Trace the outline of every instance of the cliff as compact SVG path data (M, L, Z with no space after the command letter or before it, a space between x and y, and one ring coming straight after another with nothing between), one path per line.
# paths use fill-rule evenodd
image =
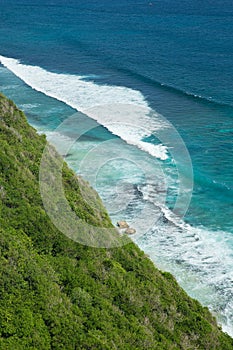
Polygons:
M233 348L233 340L219 329L215 319L207 309L191 298L181 289L171 274L159 271L138 247L131 242L123 247L108 249L98 249L79 244L68 238L56 229L45 212L39 190L39 167L42 154L46 141L44 136L39 134L28 124L24 114L10 101L0 94L0 275L0 349L8 350L27 349L41 350L54 349L74 350L91 349L130 349L182 349L229 350ZM113 228L111 222L96 192L65 165L63 169L63 183L66 195L72 209L88 223L96 226ZM87 191L88 203L81 196Z

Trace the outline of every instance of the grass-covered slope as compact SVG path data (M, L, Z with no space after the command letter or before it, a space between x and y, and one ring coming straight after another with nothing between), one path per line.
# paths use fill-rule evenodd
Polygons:
M213 316L196 301L188 297L170 274L160 272L137 246L131 243L121 248L107 249L90 248L74 242L58 231L52 224L43 207L39 191L39 166L42 152L45 146L45 137L37 135L34 129L29 126L23 113L16 108L14 104L0 95L0 276L0 350L53 349L76 350L87 349L130 349L189 349L222 350L233 349L233 340L219 329ZM113 227L97 195L87 184L74 176L73 172L64 166L64 185L66 194L72 208L89 223L100 226ZM83 200L78 186L86 187L90 204Z

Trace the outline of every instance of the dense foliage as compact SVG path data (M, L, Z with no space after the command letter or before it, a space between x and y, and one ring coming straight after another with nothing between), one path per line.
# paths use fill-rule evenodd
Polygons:
M121 248L107 249L90 248L74 242L59 232L51 222L43 207L40 195L38 178L40 159L46 142L45 137L37 134L33 128L29 126L23 113L16 108L14 104L0 95L0 272L0 349L9 350L21 350L32 349L37 350L60 349L68 350L97 349L120 349L124 350L143 349L186 349L225 350L233 348L233 340L220 330L210 312L196 301L187 296L170 274L159 271L138 247L131 243ZM65 191L72 208L88 222L98 226L112 227L110 220L97 195L83 180L77 178L65 165L63 170ZM89 203L83 200L79 190L79 186L88 192Z

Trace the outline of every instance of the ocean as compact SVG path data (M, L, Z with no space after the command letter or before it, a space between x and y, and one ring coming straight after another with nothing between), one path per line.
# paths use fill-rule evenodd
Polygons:
M30 123L40 132L46 134L52 143L62 145L70 142L70 149L65 154L66 161L79 174L83 175L99 193L114 223L124 219L138 230L132 238L162 270L171 271L188 294L210 308L226 332L233 336L233 166L232 158L233 144L233 1L152 0L82 1L42 0L38 2L30 0L12 1L0 0L0 91L13 100L25 112Z

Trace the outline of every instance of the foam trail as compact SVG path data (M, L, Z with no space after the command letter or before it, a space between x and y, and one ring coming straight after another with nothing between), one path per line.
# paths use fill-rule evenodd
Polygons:
M142 138L149 135L159 128L167 127L166 123L161 121L158 114L153 113L154 119L147 117L151 110L149 106L140 92L126 87L103 85L98 85L93 82L82 80L86 77L66 74L59 74L46 71L40 67L21 64L19 60L0 56L0 62L28 85L34 89L47 95L63 102L75 109L91 117L104 126L111 132L122 138L127 143L132 144L158 158L164 160L168 158L167 150L165 146L159 145L154 145L144 142ZM121 123L118 123L117 127L112 125L115 119L114 113L118 111L112 110L111 117L99 112L98 117L93 113L87 111L101 105L103 111L105 105L107 109L111 105L124 105L129 107L129 105L138 107L139 113L134 114L133 118L137 118L136 124L141 124L143 128L146 124L147 131L143 133L139 133L131 130L130 138L125 133L125 127L122 129L126 119L124 114L118 114L118 122L121 117ZM132 119L133 124L136 122Z
M233 256L229 244L232 238L230 233L220 231L211 231L203 227L193 227L178 218L166 207L161 207L161 219L151 231L147 233L145 237L136 238L136 243L149 255L156 265L167 270L177 277L178 281L187 292L193 297L200 300L203 304L209 307L216 315L224 331L233 336L233 289L232 291L233 275L232 269L233 263ZM153 191L150 190L149 197L145 188L141 192L145 192L147 200L153 201Z
M105 85L98 85L93 82L82 80L86 77L64 74L60 74L49 72L39 67L21 64L18 60L0 56L0 60L4 66L34 89L63 102L77 110L84 113L106 127L113 133L119 136L128 143L134 145L155 157L165 160L168 156L166 147L162 145L154 145L143 141L144 137L150 135L153 131L169 127L159 116L154 113L152 119L150 115L151 109L140 92L129 88ZM204 285L214 289L216 298L222 301L222 313L227 319L223 321L224 329L233 336L232 325L232 312L233 308L232 301L232 272L233 258L224 239L228 234L224 232L214 233L203 229L193 228L180 220L164 207L162 211L169 224L159 225L153 231L149 232L146 240L137 242L154 260L158 264L157 255L169 263L174 266L177 260L183 262L178 266L184 266L189 272L184 273L185 278L193 273L200 278L200 285L196 279L192 286L201 291ZM214 310L214 301L210 300L202 301ZM151 200L147 197L153 194L151 188L144 194L145 200ZM173 266L172 271L182 283L181 273L176 273ZM125 106L124 112L116 110L117 105ZM106 111L101 107L105 106L114 105L112 109ZM132 106L132 114L128 113L128 105ZM191 287L186 285L185 289L192 293ZM116 118L123 123L115 123ZM135 124L142 127L135 127ZM60 138L60 133L56 136ZM188 281L190 286L192 281ZM212 294L204 293L208 296ZM126 119L128 124L126 128Z

